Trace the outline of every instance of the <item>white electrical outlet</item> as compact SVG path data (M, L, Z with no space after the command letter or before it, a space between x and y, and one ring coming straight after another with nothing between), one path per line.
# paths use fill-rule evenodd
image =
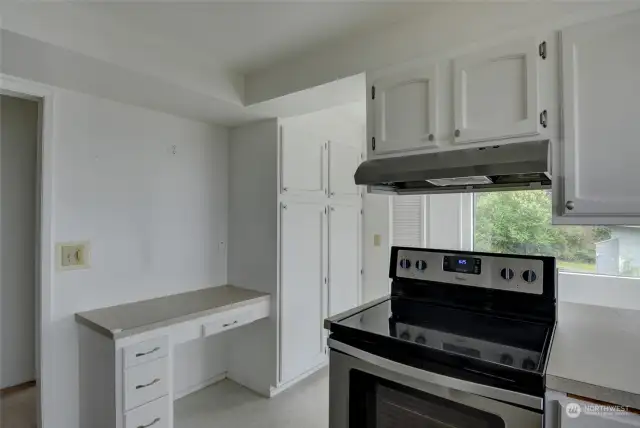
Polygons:
M88 241L83 241L81 242L71 242L61 243L57 245L57 250L58 270L85 269L89 267L90 246Z

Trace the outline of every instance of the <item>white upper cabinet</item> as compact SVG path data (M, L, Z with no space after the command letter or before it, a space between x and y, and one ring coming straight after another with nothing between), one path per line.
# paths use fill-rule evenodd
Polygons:
M436 146L437 134L438 87L437 76L437 66L433 63L426 65L413 66L399 71L395 71L372 80L368 105L369 144L373 154L381 154L393 152L401 152L427 148Z
M325 205L305 203L288 203L281 203L281 301L280 382L286 382L321 364L325 358L325 337L321 322L327 316L326 263L326 239L327 209Z
M498 140L537 135L540 131L542 118L539 103L539 63L542 51L547 46L539 44L543 41L533 38L514 42L456 58L453 63L454 92L453 96L454 112L454 143L466 143Z
M329 270L328 307L329 317L357 306L359 303L361 270L360 237L361 212L359 205L348 205L332 204L329 209Z
M562 153L558 183L557 213L565 217L558 222L620 224L639 223L631 217L640 215L640 172L638 165L640 153L640 12L634 12L571 27L561 32L562 56L562 77L564 136L561 147Z
M323 195L327 192L326 183L326 162L327 140L309 130L303 122L288 122L282 126L280 131L281 145L280 151L281 155L281 192L288 194Z
M329 189L331 197L353 197L359 195L359 188L355 183L354 176L355 172L361 161L361 150L356 146L337 141L329 141Z

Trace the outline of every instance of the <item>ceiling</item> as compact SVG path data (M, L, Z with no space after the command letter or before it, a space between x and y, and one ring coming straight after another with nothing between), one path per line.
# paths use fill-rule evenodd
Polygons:
M276 2L262 0L251 2L201 2L66 2L44 1L0 2L0 28L46 44L37 49L47 50L52 72L62 70L62 77L56 81L39 80L58 87L63 80L67 89L83 91L95 88L94 95L165 111L169 113L227 125L234 125L259 118L294 114L364 99L363 78L345 79L293 94L285 100L279 98L253 105L245 105L244 77L323 47L338 44L352 37L380 31L430 8L430 4L397 2L334 2L330 1ZM101 69L102 81L82 87L76 87L74 82L96 68ZM149 81L141 85L141 77L150 76ZM124 70L132 71L130 78L125 79ZM22 43L37 46L25 39ZM46 68L41 74L46 77Z
M4 28L32 37L44 39L57 45L93 56L102 56L108 39L120 40L121 44L126 40L133 45L161 47L165 55L187 58L198 58L199 62L206 63L242 74L256 71L310 49L360 33L379 30L424 10L428 5L424 3L382 2L266 2L166 3L162 2L124 3L21 2L2 7Z

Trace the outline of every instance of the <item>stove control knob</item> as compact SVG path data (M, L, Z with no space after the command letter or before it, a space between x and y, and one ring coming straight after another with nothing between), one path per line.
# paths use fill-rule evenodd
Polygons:
M400 267L404 269L409 269L411 266L411 261L408 259L404 259L400 260Z
M527 370L531 370L535 369L536 365L536 364L534 360L530 358L527 358L523 360L522 364L522 368Z
M426 339L422 335L418 335L420 336L416 337L415 342L419 344L424 345L426 343Z
M536 273L532 270L527 270L522 273L522 279L528 283L532 283L536 281L537 277Z
M416 267L419 271L423 271L426 270L427 266L427 262L423 260L418 260L415 265Z
M407 341L411 339L410 335L408 331L405 331L400 334L400 338Z
M507 353L503 353L500 357L500 363L505 365L509 365L509 366L513 365L514 360L512 356L511 355Z
M504 279L508 281L511 280L514 276L515 275L513 270L509 268L503 268L500 272L501 277Z

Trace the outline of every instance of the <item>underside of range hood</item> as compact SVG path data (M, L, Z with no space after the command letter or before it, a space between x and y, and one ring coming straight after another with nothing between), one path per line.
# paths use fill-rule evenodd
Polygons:
M368 186L372 193L410 194L454 193L513 190L523 190L551 188L550 163L550 142L546 140L457 150L370 160L362 163L357 170L355 176L355 184Z

